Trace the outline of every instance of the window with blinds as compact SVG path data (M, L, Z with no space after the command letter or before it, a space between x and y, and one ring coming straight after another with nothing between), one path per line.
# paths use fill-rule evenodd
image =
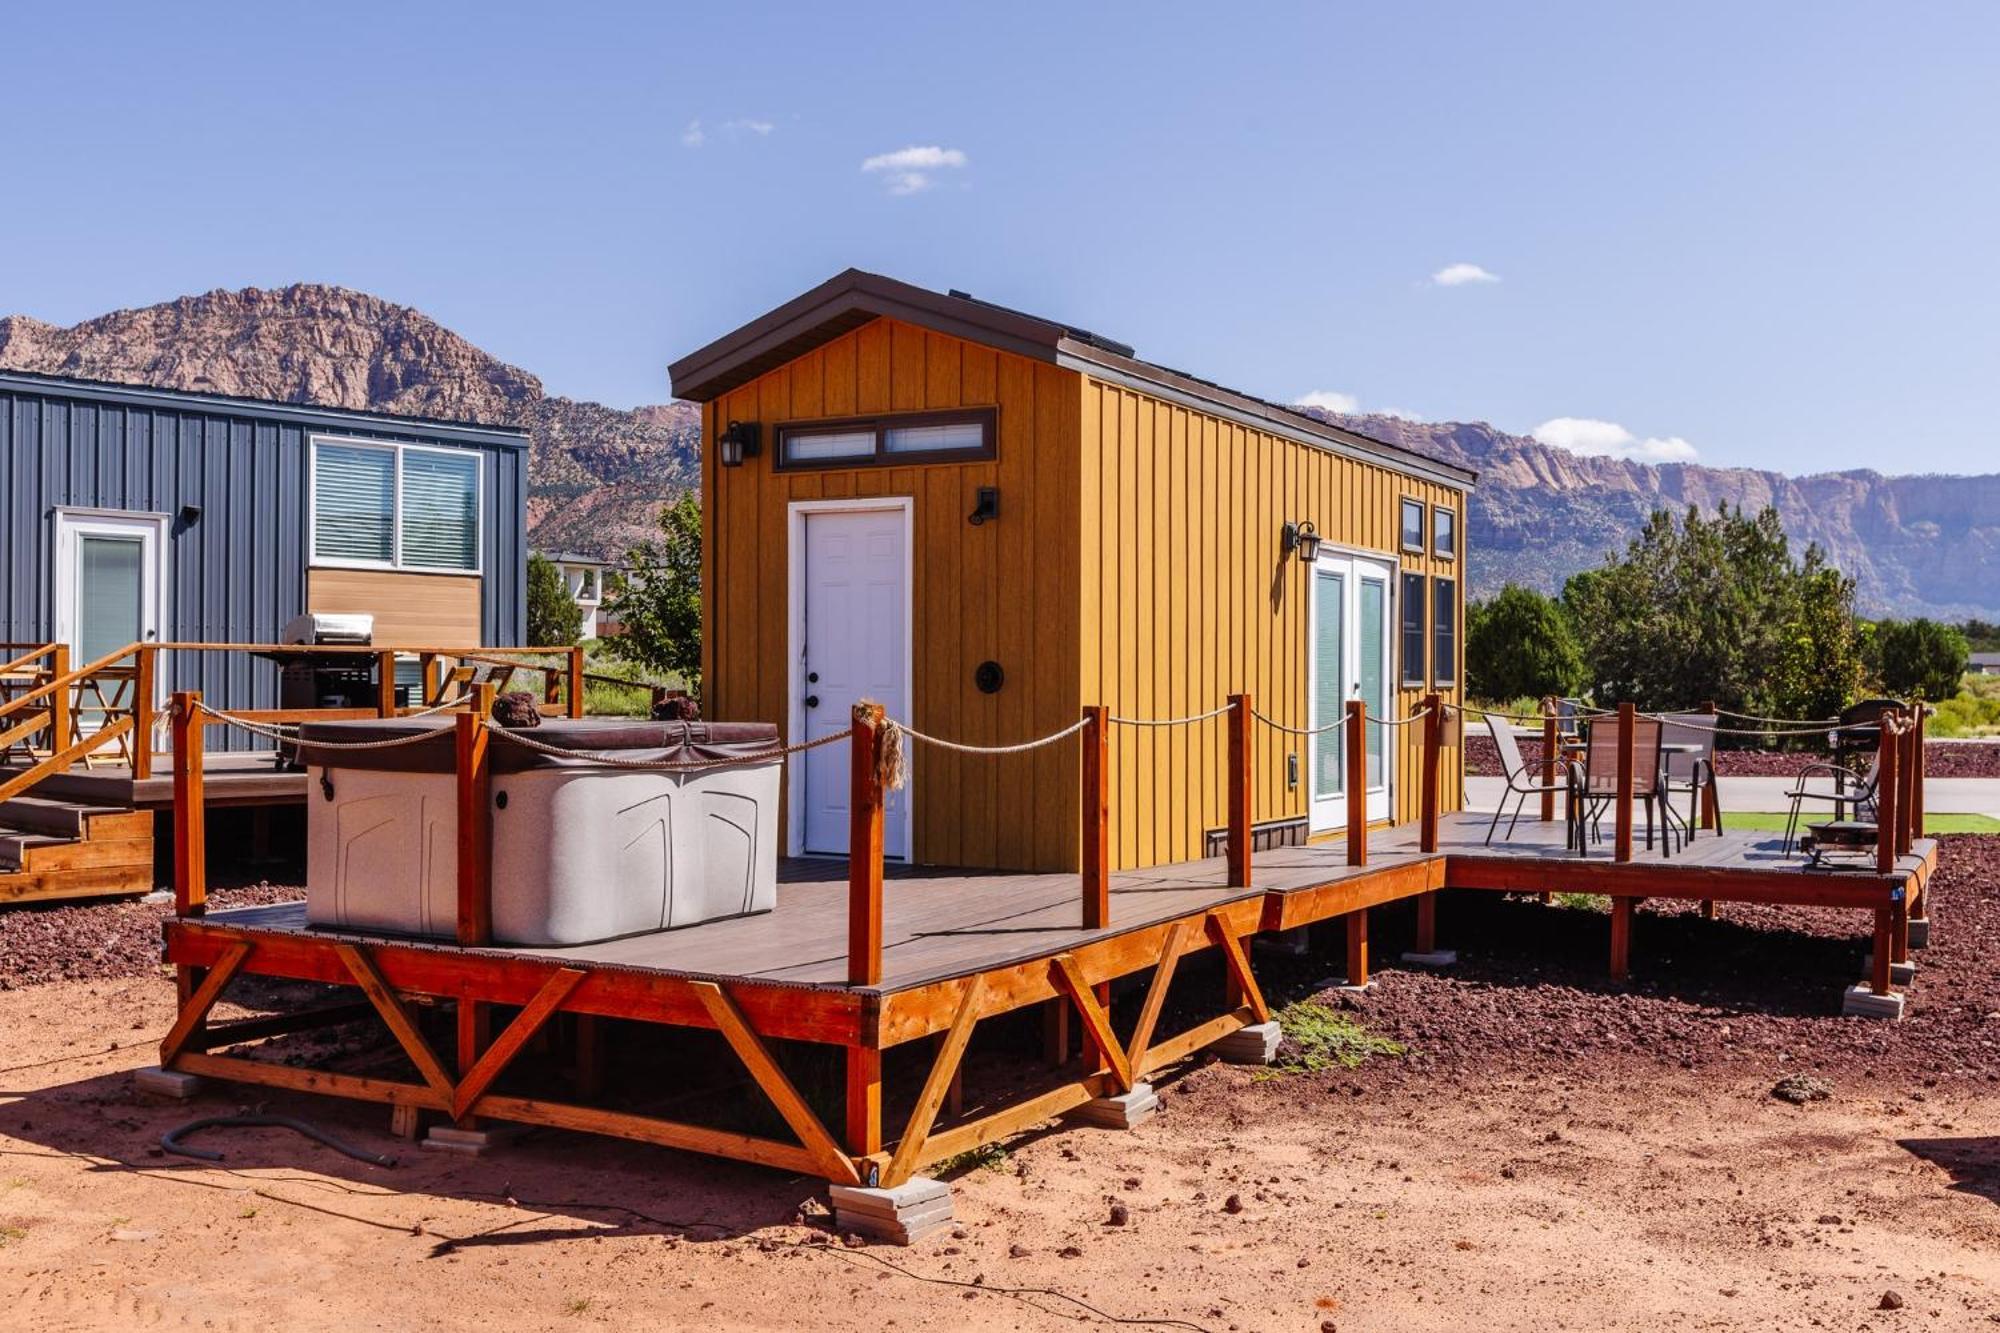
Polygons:
M1439 686L1453 685L1456 681L1457 605L1454 579L1432 578L1432 632L1433 682Z
M1423 687L1426 680L1425 610L1426 580L1423 574L1403 573L1400 577L1400 681L1405 686Z
M481 458L476 452L368 442L317 440L313 441L312 550L314 563L379 568L478 572L481 532Z

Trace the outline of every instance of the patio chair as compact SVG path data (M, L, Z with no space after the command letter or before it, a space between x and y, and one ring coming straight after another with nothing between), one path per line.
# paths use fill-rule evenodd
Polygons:
M1897 710L1903 705L1895 699L1873 698L1859 701L1842 710L1830 735L1828 762L1845 770L1865 771L1878 748L1879 723L1883 715ZM1842 805L1835 805L1835 819L1843 817ZM1836 776L1835 787L1842 787L1846 779ZM1854 803L1857 818L1860 812L1860 803Z
M1559 764L1562 776L1556 783L1545 784L1538 781L1538 774L1531 773L1521 754L1515 735L1505 719L1490 715L1485 719L1499 755L1506 780L1506 786L1496 807L1485 841L1488 846L1511 797L1515 801L1507 836L1510 840L1527 797L1548 792L1570 793L1566 847L1580 846L1580 833L1575 824L1574 771L1570 764Z
M1660 843L1663 856L1670 856L1681 831L1667 798L1661 762L1662 723L1657 718L1639 717L1633 722L1633 755L1632 798L1645 812L1647 850L1654 846L1654 814L1656 807L1660 817ZM1618 730L1616 717L1600 717L1589 728L1579 782L1583 793L1583 821L1597 841L1603 840L1597 823L1605 810L1617 802ZM1582 850L1582 828L1577 835Z
M1698 754L1670 751L1664 754L1664 778L1668 800L1684 790L1690 796L1686 823L1689 838L1693 838L1704 796L1710 801L1717 815L1715 834L1721 836L1719 792L1714 764L1716 717L1707 713L1685 712L1664 714L1662 743L1701 746Z
M1796 777L1794 787L1785 793L1790 803L1783 847L1785 856L1792 852L1800 821L1802 804L1807 801L1822 801L1832 804L1835 821L1842 820L1845 807L1852 805L1857 820L1865 814L1872 819L1876 808L1877 787L1882 765L1882 750L1885 740L1878 727L1873 755L1851 765L1817 761L1806 765ZM1814 790L1814 778L1825 778L1830 785L1824 789Z

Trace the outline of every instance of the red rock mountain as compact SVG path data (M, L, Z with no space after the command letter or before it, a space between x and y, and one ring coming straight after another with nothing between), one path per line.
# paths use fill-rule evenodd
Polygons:
M339 287L302 284L279 290L218 291L59 327L21 315L0 319L0 367L344 407L522 425L532 438L529 519L533 543L542 548L613 554L647 531L661 502L698 482L698 415L690 404L674 403L623 410L546 394L536 376L500 361L414 309ZM1548 589L1622 545L1657 505L1776 505L1794 539L1819 542L1858 581L1864 606L1879 613L2000 616L2000 477L1886 476L1866 470L1792 478L1775 472L1687 465L1652 466L1570 453L1478 423L1428 423L1370 415L1345 420L1357 430L1477 469L1482 476L1469 513L1473 592L1483 596L1510 579Z

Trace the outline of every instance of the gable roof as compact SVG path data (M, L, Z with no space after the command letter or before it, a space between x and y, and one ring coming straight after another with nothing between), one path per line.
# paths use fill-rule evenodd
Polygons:
M1476 481L1474 471L1327 423L1291 408L1140 358L1131 346L1080 328L986 302L959 291L940 293L854 268L849 270L678 360L669 369L673 393L680 398L706 403L879 317L887 317L1087 374L1271 433L1461 489Z

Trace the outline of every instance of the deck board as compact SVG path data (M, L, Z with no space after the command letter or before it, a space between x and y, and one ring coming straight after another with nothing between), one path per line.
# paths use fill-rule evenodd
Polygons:
M1332 842L1264 850L1253 859L1253 887L1229 887L1223 857L1113 874L1109 925L1097 930L1083 929L1080 879L1072 874L1013 874L892 866L885 880L883 978L878 991L887 993L1061 953L1091 942L1251 898L1324 890L1424 858L1414 825L1371 832L1368 867L1348 867L1344 843ZM497 946L489 951L524 958L794 985L843 987L846 973L846 865L840 859L798 859L782 862L777 907L769 913L567 948ZM1869 869L1849 872L1808 871L1799 857L1784 858L1777 835L1734 831L1704 835L1670 857L1641 849L1617 872L1672 892L1676 872L1733 873L1769 884L1772 874L1873 892L1883 881ZM1562 824L1521 823L1512 839L1485 845L1486 820L1478 815L1451 815L1440 820L1440 854L1471 866L1536 862L1560 878L1573 865L1577 888L1590 892L1593 878L1614 868L1606 844L1580 860L1563 848ZM304 903L213 912L204 919L212 926L305 933ZM1927 840L1899 864L1898 877L1919 873L1934 847ZM312 930L315 935L359 939L382 938L368 934Z

